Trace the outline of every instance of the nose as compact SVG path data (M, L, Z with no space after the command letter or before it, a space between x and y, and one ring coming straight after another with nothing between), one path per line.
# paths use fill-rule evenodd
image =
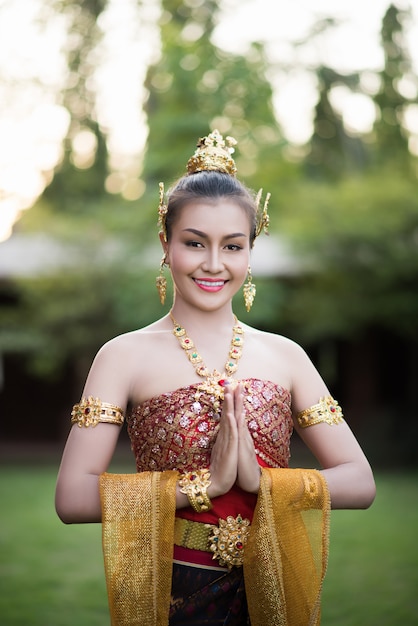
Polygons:
M208 273L215 274L221 272L224 268L222 256L222 251L215 247L211 246L207 248L205 258L202 264L202 269Z

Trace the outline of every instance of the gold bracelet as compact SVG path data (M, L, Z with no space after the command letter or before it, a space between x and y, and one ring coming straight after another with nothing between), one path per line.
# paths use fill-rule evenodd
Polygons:
M99 422L115 424L121 426L124 421L124 417L122 409L118 406L103 402L98 398L94 398L90 395L87 399L83 397L79 403L74 405L71 414L71 424L77 424L80 428L85 427L95 427Z
M330 396L320 398L320 402L298 413L296 420L301 428L305 428L317 424L324 422L330 425L336 425L344 421L341 407L337 404L339 403Z
M212 507L212 504L207 494L207 488L211 485L210 477L210 473L208 469L201 469L182 475L179 481L180 491L187 496L190 504L197 513L209 511Z

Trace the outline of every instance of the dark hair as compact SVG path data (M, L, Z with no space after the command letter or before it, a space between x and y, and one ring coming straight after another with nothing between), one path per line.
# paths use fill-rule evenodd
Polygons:
M195 173L186 175L179 179L168 191L167 212L165 220L167 239L170 240L171 230L173 225L181 209L188 203L199 198L208 198L217 199L223 197L233 200L245 210L250 222L250 244L252 247L256 234L256 209L255 194L236 178L230 175L216 171L202 171Z

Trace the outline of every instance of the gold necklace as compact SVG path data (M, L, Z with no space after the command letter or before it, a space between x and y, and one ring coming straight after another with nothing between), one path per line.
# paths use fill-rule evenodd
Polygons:
M197 351L193 341L188 335L184 327L177 323L170 310L169 314L174 326L173 333L177 338L180 345L186 353L196 372L199 376L206 379L198 387L196 395L196 400L198 400L202 392L208 394L211 398L213 402L215 410L219 411L220 401L224 399L224 386L234 381L232 375L238 368L238 362L241 357L244 340L244 331L234 314L234 319L233 332L227 361L226 361L223 374L216 369L211 372L203 362L202 358Z

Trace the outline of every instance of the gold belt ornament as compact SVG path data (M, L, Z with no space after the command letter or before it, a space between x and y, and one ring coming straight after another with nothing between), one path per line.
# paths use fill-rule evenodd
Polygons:
M174 543L182 547L209 552L213 553L213 559L217 559L220 566L226 566L230 569L234 566L242 566L245 546L250 530L250 521L239 514L236 518L229 516L225 519L219 519L219 525L214 525L197 522L180 518L175 519Z

